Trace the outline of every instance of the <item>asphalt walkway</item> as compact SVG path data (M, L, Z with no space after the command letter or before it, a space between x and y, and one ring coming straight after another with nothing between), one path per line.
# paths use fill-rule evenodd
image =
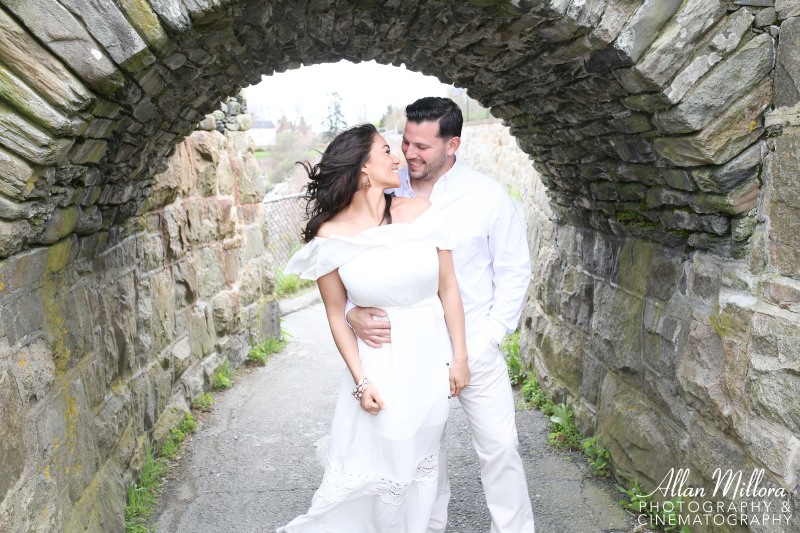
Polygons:
M200 414L197 433L183 446L183 457L166 483L152 522L159 533L268 533L305 511L321 479L336 394L343 366L330 336L323 308L310 294L281 306L286 313L282 327L292 335L288 348L272 357L265 367L241 373L232 389L218 395L212 412ZM633 516L617 505L618 495L611 481L594 478L581 456L558 453L547 444L548 427L544 416L536 410L519 409L517 423L538 533L628 533L636 530ZM490 520L481 491L477 458L471 446L466 420L456 399L452 403L447 433L452 493L448 533L488 533Z

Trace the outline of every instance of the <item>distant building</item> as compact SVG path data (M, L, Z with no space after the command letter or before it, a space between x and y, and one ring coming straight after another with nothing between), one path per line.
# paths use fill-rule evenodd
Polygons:
M273 121L256 117L255 124L248 132L255 143L256 148L264 146L276 145L277 130Z

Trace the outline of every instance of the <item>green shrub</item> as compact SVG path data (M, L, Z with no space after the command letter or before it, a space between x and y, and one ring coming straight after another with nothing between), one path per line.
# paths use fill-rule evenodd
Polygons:
M581 436L574 423L572 410L570 406L565 403L553 406L552 413L549 417L550 426L552 431L549 436L550 443L556 447L580 450Z
M203 393L192 401L192 408L197 409L203 411L210 411L212 406L216 401L214 397L209 393Z
M226 390L232 386L232 371L229 367L228 361L226 360L221 367L215 379L214 383L212 387L213 390Z
M500 348L507 363L510 381L513 386L518 386L523 384L526 379L526 374L523 370L521 360L519 354L519 333L518 331L506 336L501 344Z
M604 477L608 477L610 474L609 466L610 456L610 452L597 442L600 436L599 434L592 437L587 438L582 441L582 447L584 452L587 456L587 461L594 475Z

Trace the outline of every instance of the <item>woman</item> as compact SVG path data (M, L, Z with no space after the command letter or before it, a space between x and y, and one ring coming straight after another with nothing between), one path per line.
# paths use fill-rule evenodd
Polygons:
M453 246L438 212L423 198L393 198L382 191L400 186L399 160L391 155L388 144L372 125L361 125L343 132L330 143L317 166L304 165L311 181L307 189L309 219L303 236L308 244L293 257L286 270L317 281L333 337L347 368L339 394L331 434L327 469L308 511L277 532L424 533L436 495L439 445L448 412L448 394L457 395L469 382L463 311L450 250ZM392 324L392 343L373 349L356 338L344 319L347 298L357 305L385 309Z

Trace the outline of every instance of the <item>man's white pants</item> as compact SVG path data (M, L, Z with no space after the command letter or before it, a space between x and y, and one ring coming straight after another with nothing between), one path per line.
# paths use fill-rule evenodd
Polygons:
M493 343L475 360L470 360L470 385L459 394L458 398L468 420L474 446L480 462L482 484L488 507L492 518L491 533L534 533L534 522L527 483L518 449L518 438L516 429L514 401L506 364L498 346ZM429 533L444 532L447 520L447 508L450 497L450 488L446 465L446 449L443 435L439 458L439 489L434 510L428 529Z

